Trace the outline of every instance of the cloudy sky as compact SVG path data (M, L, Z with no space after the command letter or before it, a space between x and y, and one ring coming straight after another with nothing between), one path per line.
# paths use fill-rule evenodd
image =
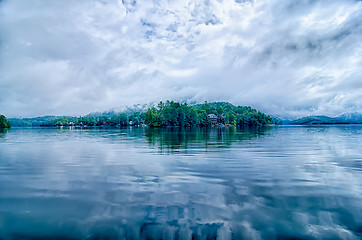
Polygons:
M317 114L337 115L346 112L362 112L362 2L355 0L257 0L251 1L241 0L83 0L0 0L0 113L9 117L49 115L80 115L127 105L140 104L170 99L190 102L227 101L237 105L249 105L267 113L279 116L297 116Z

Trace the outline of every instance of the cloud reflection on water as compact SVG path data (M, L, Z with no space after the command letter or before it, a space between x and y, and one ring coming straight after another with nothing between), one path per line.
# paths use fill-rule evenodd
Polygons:
M326 238L359 239L362 231L362 209L360 204L362 192L360 160L362 155L360 148L362 127L281 127L262 129L238 129L234 128L216 129L145 129L141 128L107 129L13 129L6 133L0 143L0 183L0 238L36 238L54 236L69 238L172 239L316 239Z

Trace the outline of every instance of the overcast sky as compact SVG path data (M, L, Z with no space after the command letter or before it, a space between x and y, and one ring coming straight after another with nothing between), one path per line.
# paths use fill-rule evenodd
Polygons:
M108 110L119 106L156 102L167 99L193 102L216 101L228 101L237 105L249 105L267 113L279 116L296 116L322 114L333 116L346 112L362 112L362 2L354 0L257 0L253 1L239 0L121 0L26 0L0 0L0 113L9 117L49 115L81 115L96 111Z

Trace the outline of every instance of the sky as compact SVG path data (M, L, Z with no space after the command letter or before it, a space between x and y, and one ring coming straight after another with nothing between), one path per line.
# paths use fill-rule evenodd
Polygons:
M247 105L274 116L293 118L309 115L322 115L335 116L343 113L362 112L362 1L352 0L253 0L141 0L51 0L0 0L0 113L8 117L30 117L46 115L79 115L137 104L173 100L199 104L205 101L227 101L237 105Z

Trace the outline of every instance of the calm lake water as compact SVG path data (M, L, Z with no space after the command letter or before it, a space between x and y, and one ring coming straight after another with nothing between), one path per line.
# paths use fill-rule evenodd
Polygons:
M112 129L59 129L37 128L30 129L14 128L6 132L0 132L0 239L201 239L362 239L362 126L283 127L240 129L236 128L194 129L171 128L159 129L138 128Z

